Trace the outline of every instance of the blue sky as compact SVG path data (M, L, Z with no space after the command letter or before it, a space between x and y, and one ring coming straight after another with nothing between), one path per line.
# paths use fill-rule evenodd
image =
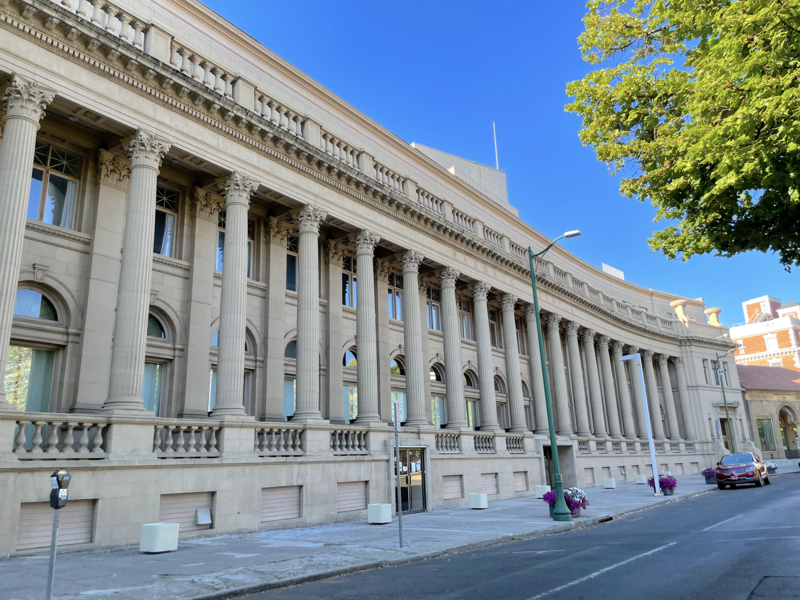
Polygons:
M618 181L578 139L579 118L564 112L566 82L583 77L590 66L582 61L577 43L585 10L582 0L473 1L409 0L398 2L305 0L297 3L204 0L206 4L289 62L409 143L414 141L493 166L492 120L497 122L500 168L508 173L510 200L525 220L551 238L568 229L581 229L583 236L566 241L566 248L598 268L604 262L624 271L626 279L643 286L693 298L703 297L710 306L722 306L721 321L728 325L743 321L741 301L767 294L788 300L800 301L799 272L786 273L773 255L750 253L729 259L710 256L694 257L687 263L669 260L648 248L647 238L663 225L653 223L654 207L619 196Z

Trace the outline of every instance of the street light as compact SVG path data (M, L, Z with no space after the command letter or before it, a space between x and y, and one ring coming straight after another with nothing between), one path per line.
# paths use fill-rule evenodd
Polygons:
M724 386L724 381L723 379L725 375L721 360L723 358L728 354L738 349L738 348L732 348L722 355L715 353L718 370L717 374L720 384L726 416L726 422L729 432L729 439L731 446L731 453L736 454L735 439L735 427L729 416L728 408Z
M536 283L536 279L533 258L539 256L543 256L559 239L580 236L580 231L574 230L565 233L554 240L541 252L534 254L530 246L528 250L533 297L537 328L543 382L550 440L552 461L554 472L554 480L556 499L553 515L554 521L569 521L573 518L567 506L564 498L563 483L559 464L557 442L553 416L552 405L546 362Z

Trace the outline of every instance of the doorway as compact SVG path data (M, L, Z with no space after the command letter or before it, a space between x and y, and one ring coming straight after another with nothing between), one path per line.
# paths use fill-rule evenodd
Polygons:
M551 447L547 446L543 446L543 454L545 471L546 481L546 485L550 485L552 489L554 486L554 479L552 457L552 452Z
M403 514L422 512L426 511L425 498L424 448L401 448L399 452L400 464L400 478L401 506ZM396 467L393 476L396 478Z

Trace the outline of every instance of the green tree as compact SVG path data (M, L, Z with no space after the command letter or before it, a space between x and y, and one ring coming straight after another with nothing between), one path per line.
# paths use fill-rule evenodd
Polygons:
M565 109L584 119L580 137L614 173L623 175L619 190L627 197L650 201L657 210L656 220L680 221L654 233L649 246L671 258L710 253L728 257L748 250L775 251L787 270L800 265L800 62L800 0L617 0L589 0L579 43L584 59L596 68L581 80L567 84L567 94L574 99Z

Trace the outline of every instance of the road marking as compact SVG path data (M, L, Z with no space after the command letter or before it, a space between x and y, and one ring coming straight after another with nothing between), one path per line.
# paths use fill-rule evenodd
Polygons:
M666 549L677 544L677 542L673 542L668 544L630 558L605 568L599 570L591 574L558 587L529 598L528 600L536 600L576 585L594 578L614 569L632 562L639 559L653 554Z
M539 551L516 551L511 553L517 554L524 553L543 554L547 554L555 552L564 552L564 550L543 550Z
M701 531L707 531L725 523L739 518L743 516L744 515L740 515L733 517L720 522L705 528Z

